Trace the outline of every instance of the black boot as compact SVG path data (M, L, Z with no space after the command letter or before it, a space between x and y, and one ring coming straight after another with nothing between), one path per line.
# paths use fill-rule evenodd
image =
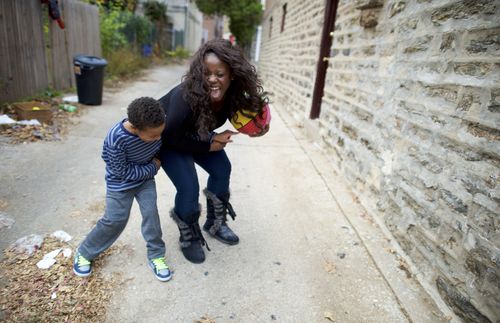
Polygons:
M202 263L205 259L205 255L202 246L206 246L207 250L211 251L210 250L202 234L199 226L198 219L200 215L199 211L194 213L188 217L185 221L181 220L175 212L171 210L170 214L172 218L176 223L179 229L180 233L180 237L179 239L182 253L186 259L194 263Z
M234 221L236 215L229 201L229 193L227 193L217 196L205 188L204 192L207 198L207 220L203 227L203 229L216 239L222 242L233 246L239 242L238 236L230 229L226 223L227 221L227 212L231 216Z

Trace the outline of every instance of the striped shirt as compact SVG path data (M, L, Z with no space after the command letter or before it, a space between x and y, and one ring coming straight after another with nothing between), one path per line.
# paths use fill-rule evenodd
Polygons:
M102 157L106 164L106 172L105 177L108 191L124 191L139 186L146 180L153 178L157 173L157 169L156 165L152 160L158 152L161 146L161 140L150 142L144 142L138 136L133 134L126 130L123 124L127 119L125 119L112 127L109 131L104 141Z

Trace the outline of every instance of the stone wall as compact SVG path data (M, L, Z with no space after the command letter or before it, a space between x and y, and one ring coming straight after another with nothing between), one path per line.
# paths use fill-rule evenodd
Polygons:
M273 101L290 108L290 112L303 114L306 108L310 106L319 47L324 5L322 0L298 1L271 1L267 0L266 9L262 23L262 44L259 61L259 72L266 85L266 89L272 92ZM283 32L281 32L281 23L284 3L287 3L287 10Z
M320 143L331 156L333 167L348 179L364 206L381 219L430 284L436 288L443 299L465 321L482 322L497 321L500 316L500 57L500 2L492 0L413 0L401 1L367 0L355 1L341 0L338 9L320 117L316 123ZM281 1L273 1L266 10L263 25L263 42L259 70L275 104L306 124L310 108L323 19L324 1ZM287 2L286 29L280 34L281 8ZM269 38L269 17L273 17L272 33Z

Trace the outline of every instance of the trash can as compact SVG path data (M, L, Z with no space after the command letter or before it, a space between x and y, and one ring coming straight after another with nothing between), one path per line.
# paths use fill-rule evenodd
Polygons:
M102 102L103 82L104 76L104 67L108 64L106 60L95 56L81 55L77 55L73 57L74 71L76 79L77 92L78 96L78 102L87 105L100 105Z

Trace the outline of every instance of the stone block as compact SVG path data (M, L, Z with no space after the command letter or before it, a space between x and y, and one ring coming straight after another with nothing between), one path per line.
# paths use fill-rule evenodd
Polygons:
M442 276L438 276L436 280L436 286L440 294L448 305L453 308L454 312L462 318L468 322L487 323L491 323L491 320L490 320L480 312L477 309L471 302L470 299L464 291L458 288L446 278Z
M395 1L395 2L391 4L389 11L389 17L391 18L403 11L406 7L406 1Z
M458 89L456 85L423 85L423 88L426 94L431 97L438 97L451 102L456 102L458 93Z
M408 46L404 48L403 53L408 54L414 53L417 52L425 51L429 48L429 44L433 37L429 35L421 37L420 37L412 41Z
M364 28L372 28L377 27L381 9L365 9L367 10L362 10L360 16L360 25Z
M358 136L358 134L357 130L353 127L344 123L344 124L341 129L343 133L345 133L349 138L353 140L357 140Z
M455 73L462 75L471 76L480 78L484 78L488 74L492 72L496 65L492 63L478 62L459 63L455 62L453 65L453 69Z
M499 220L496 215L497 214L491 212L482 206L476 203L471 203L470 212L470 226L475 228L475 229L481 236L486 238L493 242L500 243L500 235L497 230L500 230L499 224Z
M356 9L363 10L368 9L379 8L383 6L383 0L355 0L354 2L354 6Z
M449 4L442 7L434 10L431 15L431 21L436 25L440 25L446 22L450 19L467 19L474 15L481 14L494 15L496 10L495 0L465 0L458 2Z
M465 46L465 50L470 54L478 54L489 53L493 55L499 53L500 49L500 28L495 28L491 29L476 30L467 34L467 43Z
M456 196L451 192L445 189L441 189L440 192L442 198L447 205L457 212L465 215L467 214L468 208L467 204L463 202L460 198Z
M500 113L500 88L496 88L491 90L491 97L490 101L488 105L488 111L496 113Z
M493 141L499 141L500 139L500 130L499 128L495 129L478 123L472 122L468 122L467 125L467 131L471 134L476 137L483 138Z
M441 38L440 51L445 52L455 47L456 40L456 36L453 32L449 32L449 33L442 34Z

